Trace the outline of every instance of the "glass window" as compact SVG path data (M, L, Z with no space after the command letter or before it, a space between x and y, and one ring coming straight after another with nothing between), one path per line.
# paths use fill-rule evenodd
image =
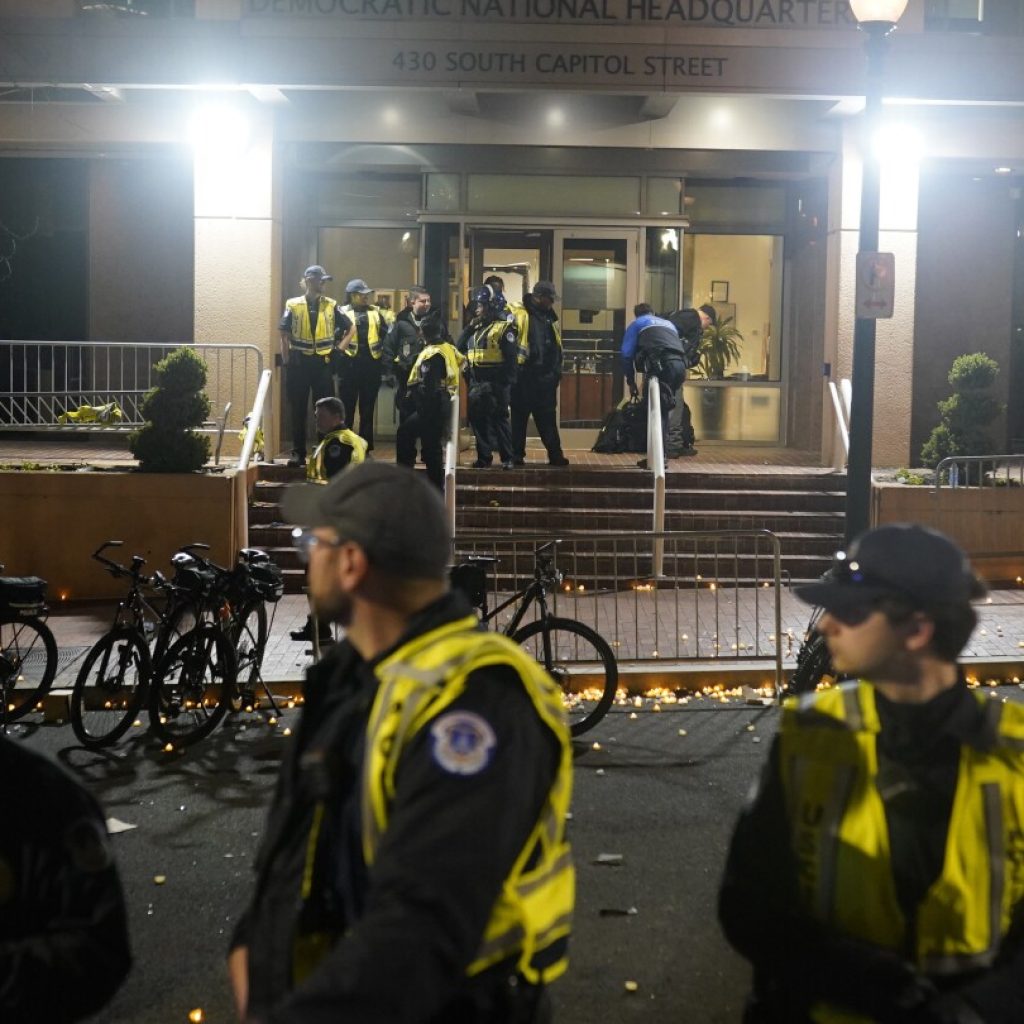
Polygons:
M426 202L427 210L434 213L441 212L457 212L460 207L460 175L456 173L432 173L427 175L427 191Z
M347 174L321 178L318 194L318 222L323 225L353 220L400 220L417 216L421 203L421 176L417 174L409 175L389 174Z
M640 300L648 303L659 313L669 312L679 307L679 283L680 279L681 233L679 228L666 226L646 229L646 269L645 284Z
M645 212L650 215L657 216L678 216L682 213L683 203L684 183L682 179L676 178L648 178L647 185Z
M349 279L362 278L377 291L377 302L396 310L402 308L406 291L410 285L419 281L419 230L396 228L361 228L322 228L319 232L319 262L330 270L335 279L326 287L327 293L341 301L345 301L344 286Z
M639 211L640 181L639 177L589 177L530 175L469 175L468 212L513 215L588 216L635 216Z
M696 307L708 302L715 306L721 322L728 322L740 332L737 342L740 357L729 362L725 372L726 379L763 381L775 381L781 379L781 331L783 238L775 235L728 235L688 233L684 237L683 305Z
M786 217L786 191L784 186L758 187L716 186L687 184L686 215L692 227L710 226L784 231Z

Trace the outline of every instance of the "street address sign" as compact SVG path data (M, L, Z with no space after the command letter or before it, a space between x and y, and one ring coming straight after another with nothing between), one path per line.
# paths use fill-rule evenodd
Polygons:
M856 255L856 279L855 314L858 319L869 319L892 318L894 313L895 267L895 258L893 253L874 252L861 252Z

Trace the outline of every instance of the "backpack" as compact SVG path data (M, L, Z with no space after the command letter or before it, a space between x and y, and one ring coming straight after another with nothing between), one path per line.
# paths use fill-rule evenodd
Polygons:
M703 337L701 330L694 331L691 317L685 314L693 314L694 310L678 310L668 313L666 317L676 329L682 343L684 364L687 370L692 369L699 364Z
M645 452L647 447L647 419L646 404L639 398L625 398L606 416L592 450L596 453L610 454L627 452L640 453Z

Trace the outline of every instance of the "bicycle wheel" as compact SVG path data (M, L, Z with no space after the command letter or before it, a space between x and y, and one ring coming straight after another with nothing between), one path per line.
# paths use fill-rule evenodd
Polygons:
M232 625L231 633L234 644L237 663L237 689L247 696L252 692L260 677L260 672L268 635L268 628L266 607L262 600L256 600L242 607Z
M226 714L235 690L236 668L234 650L227 635L216 625L202 624L171 644L153 673L149 705L151 727L160 738L177 746L187 745L208 736Z
M594 727L606 714L614 699L617 690L618 668L613 651L604 639L590 627L574 620L550 617L532 622L516 632L511 638L526 649L552 676L562 689L572 735L577 736Z
M136 629L125 626L114 629L99 640L88 653L77 676L71 696L70 713L72 727L79 741L87 748L95 749L114 743L130 728L142 709L151 672L151 662L148 647Z
M153 664L159 663L169 646L182 636L195 629L201 619L202 613L197 603L188 599L175 599L173 604L168 607L164 620L157 625L152 657Z
M29 617L0 622L0 690L6 702L6 719L9 723L32 711L49 690L55 676L57 667L57 649L55 640L48 626L38 618Z

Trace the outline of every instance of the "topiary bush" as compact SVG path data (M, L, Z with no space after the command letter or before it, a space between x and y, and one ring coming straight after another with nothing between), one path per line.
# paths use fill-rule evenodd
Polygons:
M993 452L992 426L994 421L1003 410L1002 404L990 393L1000 370L998 364L984 353L969 353L954 359L948 380L954 392L950 397L939 402L940 423L934 429L922 449L921 460L924 466L934 467L945 457L989 454Z
M203 390L207 380L207 366L204 360L191 348L181 347L155 365L157 384L144 398L141 410L148 422L129 436L130 448L143 472L188 473L200 470L209 458L210 450L209 438L195 431L209 415L210 403Z

